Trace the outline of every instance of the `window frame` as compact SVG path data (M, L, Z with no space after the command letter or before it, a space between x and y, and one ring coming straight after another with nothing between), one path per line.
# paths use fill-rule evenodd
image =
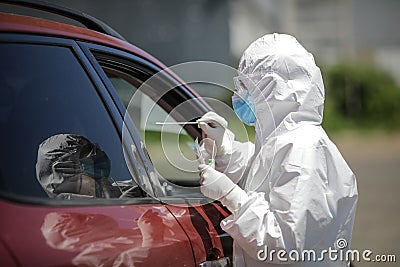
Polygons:
M167 111L174 108L182 102L186 100L190 100L197 104L196 108L198 113L198 117L200 117L212 109L200 100L187 86L164 69L147 60L135 55L119 50L101 45L84 42L78 42L84 52L92 63L97 72L102 79L120 112L121 116L124 117L126 109L103 68L102 62L99 62L99 57L107 58L111 60L108 64L119 71L123 72L127 75L134 76L133 73L142 75L141 79L144 81L156 74L157 78L161 78L163 83L165 82L169 88L175 88L166 92L157 92L154 90L155 97L150 96L162 108ZM196 126L187 124L184 128L193 140L197 137L201 141L201 130ZM145 148L144 148L150 172L156 174L155 168ZM140 135L136 137L141 140L141 135L132 121L132 125L128 125L127 128L134 128L134 133ZM177 199L187 197L184 195L178 195ZM175 198L175 196L166 196L166 198ZM172 99L175 102L168 106ZM192 195L188 195L187 198L192 198Z
M19 33L15 34L11 33L0 33L0 43L6 43L36 45L43 45L60 47L64 47L70 49L86 74L92 84L102 103L102 105L109 117L114 128L112 129L121 141L122 145L122 130L123 120L117 107L108 90L104 85L102 79L98 76L96 71L81 48L75 40L56 37L41 36ZM128 199L101 199L69 200L58 200L47 198L25 196L9 192L0 191L0 198L11 200L17 203L28 203L36 205L51 206L88 206L109 205L132 204L145 204L160 203L160 201L154 198L148 196ZM138 133L130 135L125 145L134 145L138 153L129 156L134 156L143 169L147 170L145 162L146 156L137 144L140 144L140 138L137 140ZM150 179L148 172L146 172L146 181L142 182L147 184Z
M163 66L159 66L152 62L139 56L120 50L102 45L79 41L78 43L81 48L99 75L112 98L119 111L121 116L124 117L126 109L101 66L95 56L96 53L112 58L124 61L123 63L126 64L127 68L131 68L129 71L133 68L138 72L142 73L144 80L156 74L163 79L163 83L165 82L171 88L177 88L171 92L166 92L161 98L158 94L159 105L168 112L168 109L173 108L180 104L182 100L186 100L191 99L196 101L197 107L197 111L200 117L212 109L200 100L195 100L198 97L183 82L179 81L177 77L173 77ZM189 125L185 126L185 128L190 135L201 138L201 131L196 127ZM171 108L167 106L171 104Z
M134 145L136 151L134 155L125 155L135 158L138 162L131 160L131 164L138 165L147 173L143 183L154 190L158 190L155 181L155 169L147 152L144 148L142 140L133 122L127 124L127 140L122 140L124 120L125 108L118 95L93 53L102 53L124 59L131 64L137 63L138 70L144 71L144 75L151 76L163 70L163 68L150 61L132 53L109 47L84 41L77 41L72 39L21 33L0 33L0 42L5 43L15 43L39 45L61 46L69 48L75 54L76 58L92 83L108 114L121 141L121 143L125 148ZM68 200L57 200L46 198L34 197L18 195L14 193L0 191L0 199L7 199L17 203L27 203L35 205L50 206L108 206L138 204L153 204L162 202L166 198L168 203L187 203L188 199L193 203L209 203L209 200L203 196L194 197L190 196L186 197L184 195L174 196L149 196L126 199L94 199L76 200L72 201ZM198 97L175 77L166 71L164 75L167 82L173 82L178 88L174 94L179 97L178 102L182 99L194 99ZM196 100L197 110L200 116L209 111L210 107L205 103L200 100ZM201 138L201 131L195 127L190 126L187 131L192 137L196 136Z

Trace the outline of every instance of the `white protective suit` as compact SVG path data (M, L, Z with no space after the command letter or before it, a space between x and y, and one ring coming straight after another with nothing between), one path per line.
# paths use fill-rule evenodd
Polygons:
M227 130L224 137L225 148L223 155L216 155L216 170L223 172L232 180L237 181L236 174L245 169L243 177L235 188L220 201L232 211L232 215L221 222L221 227L234 238L234 266L274 266L278 263L293 266L348 266L344 261L330 261L327 253L322 255L325 261L309 262L291 262L287 253L288 262L278 260L276 252L271 263L270 258L261 261L256 258L261 250L284 250L288 253L295 251L314 250L318 260L323 250L338 248L335 243L341 239L346 239L347 245L342 252L346 251L350 245L358 195L355 177L336 147L330 140L321 126L323 116L324 94L324 86L319 68L315 64L313 56L302 47L293 36L281 34L270 34L258 39L249 46L241 58L238 70L238 78L239 84L249 90L250 98L255 103L256 117L256 136L255 149L246 144L235 141L230 145L231 132Z

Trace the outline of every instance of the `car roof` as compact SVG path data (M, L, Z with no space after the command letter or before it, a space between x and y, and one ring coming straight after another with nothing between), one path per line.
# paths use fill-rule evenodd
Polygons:
M85 28L54 21L44 19L13 14L8 14L0 13L0 32L24 33L48 36L65 37L77 40L88 41L120 49L146 59L164 69L167 67L158 60L143 50L125 41L109 35Z

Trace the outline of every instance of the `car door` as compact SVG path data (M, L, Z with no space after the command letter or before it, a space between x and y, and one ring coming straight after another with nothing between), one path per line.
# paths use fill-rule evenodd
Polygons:
M1 130L0 137L2 150L0 164L0 209L2 216L0 223L0 265L15 266L195 266L201 257L194 255L192 242L172 211L157 198L149 196L161 194L151 175L151 167L139 136L131 126L128 133L121 142L123 121L118 106L91 63L76 42L68 39L19 34L1 33L0 38L0 86ZM58 179L56 168L66 166L61 164L40 164L42 157L46 160L55 155L59 158L65 157L57 155L76 138L91 144L108 157L110 164L108 184L130 194L122 198L100 198L83 196L73 191L56 194L58 184L52 181ZM44 153L40 149L60 138L64 141Z
M193 149L195 138L201 138L201 133L197 125L188 124L182 125L168 125L177 122L194 121L210 110L209 106L182 81L178 80L173 73L135 55L107 47L92 44L80 43L80 45L102 78L105 85L109 90L125 119L123 129L129 128L131 119L140 135L143 144L142 148L151 160L146 163L151 165L150 169L153 174L149 179L156 179L150 184L162 186L161 190L154 189L153 193L159 191L162 195L157 196L175 216L190 238L197 264L206 262L224 266L227 257L232 257L232 239L221 229L219 224L222 219L228 216L228 212L218 204L212 202L201 194L199 188L199 180L196 155ZM160 126L159 122L168 122Z

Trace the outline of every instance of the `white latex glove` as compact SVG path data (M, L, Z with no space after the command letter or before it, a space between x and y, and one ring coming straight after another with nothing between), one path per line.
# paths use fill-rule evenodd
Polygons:
M201 191L203 195L212 199L218 200L225 196L232 190L237 186L231 181L231 179L224 174L216 170L209 166L204 164L200 164L199 167L200 173L200 177Z
M228 128L227 130L228 124L225 119L214 112L208 112L198 120L198 126L202 129L203 133L203 139L215 140L216 149L217 149L216 155L219 156L223 155L228 152L232 150L232 146L234 139L234 135ZM210 155L212 152L212 143L204 141L204 144L207 151Z

